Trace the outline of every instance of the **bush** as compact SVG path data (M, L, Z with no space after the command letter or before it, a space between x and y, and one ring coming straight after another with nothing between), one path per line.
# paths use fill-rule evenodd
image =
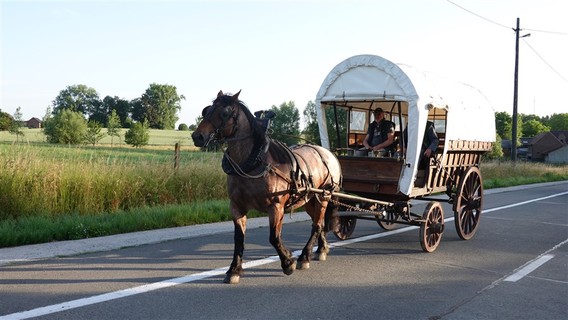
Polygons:
M44 123L44 133L47 137L47 141L51 143L74 144L79 144L84 142L87 130L87 122L81 113L72 111L68 109L63 109L54 116L47 119Z
M189 127L186 125L188 124L182 123L180 125L179 123L178 130L181 131L189 131Z
M129 130L125 134L125 143L129 144L137 148L148 144L150 136L149 131L148 123L146 121L143 123L138 122L133 124Z

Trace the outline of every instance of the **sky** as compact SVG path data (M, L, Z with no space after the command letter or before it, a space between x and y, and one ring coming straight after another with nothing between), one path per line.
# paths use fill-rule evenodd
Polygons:
M192 124L220 90L232 93L242 90L240 97L253 112L292 101L301 113L309 101L314 101L322 82L334 66L353 55L374 54L396 63L402 63L474 86L486 96L496 111L513 112L516 19L520 18L521 35L531 34L519 40L518 112L541 116L568 112L568 18L568 0L367 0L331 1L240 0L98 1L0 0L0 110L13 115L19 106L25 120L34 117L42 118L59 92L72 85L84 84L96 90L102 100L107 95L130 100L141 96L152 83L173 85L185 99L181 103L178 123Z

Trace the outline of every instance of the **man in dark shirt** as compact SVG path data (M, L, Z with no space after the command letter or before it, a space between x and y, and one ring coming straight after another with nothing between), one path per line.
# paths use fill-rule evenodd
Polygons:
M384 112L381 108L378 108L373 111L375 120L370 124L368 129L367 134L363 142L364 147L368 149L375 150L386 149L384 150L391 154L394 154L396 150L395 137L395 124L390 121L385 119Z
M439 140L437 134L435 130L434 123L430 121L427 121L426 128L425 130L420 153L419 158L420 156L420 162L419 160L420 167L426 167L428 164L429 158L433 156L436 151L438 147ZM403 133L405 143L408 139L407 129L406 127ZM406 153L406 147L403 151L403 153Z

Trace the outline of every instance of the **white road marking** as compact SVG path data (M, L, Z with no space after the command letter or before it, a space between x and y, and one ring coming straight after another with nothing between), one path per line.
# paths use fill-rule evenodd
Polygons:
M74 300L52 305L21 312L0 316L0 320L25 319L46 315L99 303L144 293L177 285L196 281L224 274L228 268L228 266L199 273L148 284L94 296ZM378 238L390 236L416 229L416 225L402 228L338 242L330 243L330 247L339 247ZM557 194L490 209L482 210L485 213L497 211L563 195L568 194L568 192L563 192ZM279 261L278 256L272 256L267 258L247 262L243 264L243 269L259 266ZM530 263L529 264L535 268L529 271L525 275L531 272L550 259L550 258L538 265ZM295 258L301 253L301 249L293 252ZM449 222L454 220L454 217L443 220ZM554 247L555 248L568 241L567 240ZM525 270L525 265L518 272ZM547 253L553 249L552 247ZM517 273L510 276L511 277Z
M506 281L511 282L515 282L521 279L532 272L545 263L554 257L554 255L546 254L548 255L541 256L531 261L515 272L503 280Z

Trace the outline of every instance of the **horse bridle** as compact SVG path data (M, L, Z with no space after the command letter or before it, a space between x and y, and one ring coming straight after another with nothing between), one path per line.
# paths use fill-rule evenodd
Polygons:
M221 107L223 108L230 109L230 114L228 111L226 114L224 109L220 117L222 122L219 126L216 126L213 121L211 121L215 110L220 106L214 104L207 107L203 109L203 120L210 122L214 129L208 140L203 147L207 147L211 142L221 142L230 141L226 138L233 136L237 132L238 128L238 124L239 112L235 112L235 106L228 105ZM227 124L231 119L233 120L232 125L231 133L227 136L221 136L223 131L226 129ZM213 108L209 110L210 111L205 112L208 108ZM238 110L238 105L236 107Z

